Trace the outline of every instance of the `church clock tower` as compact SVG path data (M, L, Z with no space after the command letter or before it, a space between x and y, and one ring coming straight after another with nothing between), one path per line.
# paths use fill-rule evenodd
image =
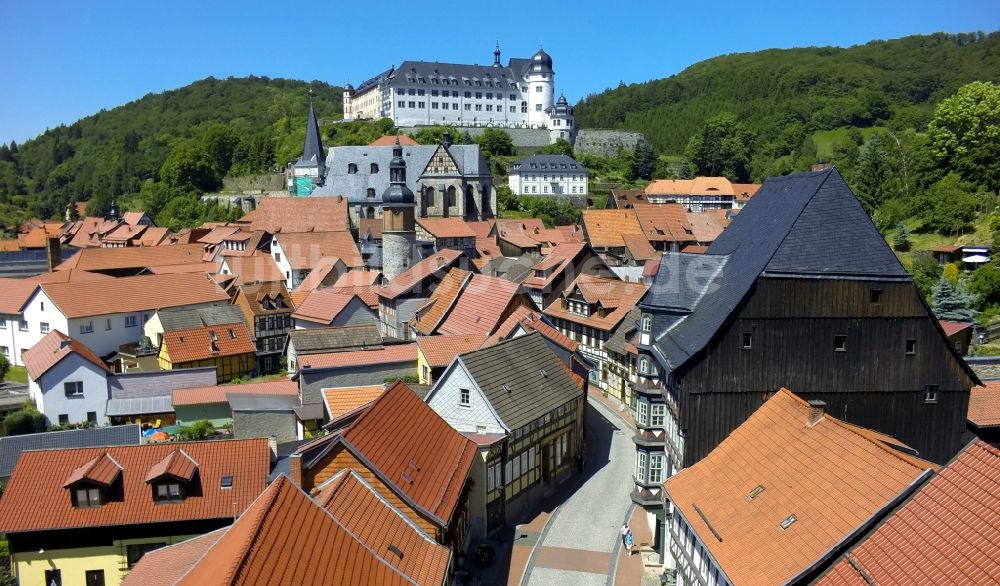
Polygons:
M413 192L406 186L406 164L403 158L403 150L397 137L393 150L393 157L390 163L390 184L382 195L383 236L382 240L383 254L383 273L387 282L392 281L395 277L409 268L414 262L416 238L415 233L415 198Z

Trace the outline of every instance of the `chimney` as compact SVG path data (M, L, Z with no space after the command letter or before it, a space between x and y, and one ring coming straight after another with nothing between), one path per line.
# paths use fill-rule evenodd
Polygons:
M825 401L817 400L809 400L808 424L810 427L814 426L824 414L826 405Z
M48 267L48 272L52 272L61 262L59 237L55 236L48 236L46 243L46 247Z
M445 149L449 149L452 145L452 138L450 132L444 132L442 136L442 143Z

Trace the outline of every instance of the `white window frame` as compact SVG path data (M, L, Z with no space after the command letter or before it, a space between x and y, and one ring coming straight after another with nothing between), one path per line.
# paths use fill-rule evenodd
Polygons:
M646 401L640 400L637 406L636 423L639 425L646 426L648 425L649 403Z
M666 405L662 403L652 403L650 410L650 426L663 429L666 415Z
M471 407L471 390L467 388L460 388L459 405L463 407Z
M82 397L84 394L83 385L83 381L65 381L63 387L64 385L64 393L66 397Z
M659 484L664 481L665 455L661 454L650 454L649 461L648 482L651 484ZM656 475L654 479L654 471Z
M45 322L40 322L40 333L45 334L49 332L50 331L50 327L49 323Z
M640 450L636 452L636 463L634 473L635 480L641 483L645 483L646 479L647 461L647 453Z

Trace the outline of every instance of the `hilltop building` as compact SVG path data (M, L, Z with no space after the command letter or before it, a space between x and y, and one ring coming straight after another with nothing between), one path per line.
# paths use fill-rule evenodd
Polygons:
M511 164L509 172L509 187L514 194L527 195L587 195L588 191L587 181L588 175L586 168L568 155L533 155Z
M291 175L289 179L289 193L293 195L309 195L315 186L322 184L326 172L325 157L311 95L310 93L305 142L302 156L291 166Z
M511 58L506 66L501 64L499 44L497 45L492 66L412 61L405 61L365 81L357 87L347 84L343 91L344 120L390 118L398 126L443 125L518 128L549 128L552 142L561 137L572 143L575 137L573 110L563 96L556 102L553 63L552 59L541 47L530 59Z

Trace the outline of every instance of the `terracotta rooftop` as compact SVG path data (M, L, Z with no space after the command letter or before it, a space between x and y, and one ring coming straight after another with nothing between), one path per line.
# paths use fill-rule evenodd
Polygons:
M614 202L614 206L608 205L609 208L613 207L619 209L623 209L627 207L647 202L642 189L615 189L611 191L611 198Z
M338 288L361 286L369 286L374 285L378 282L381 272L377 271L361 270L353 270L341 275L339 279L332 286Z
M576 241L569 241L555 245L544 259L532 267L532 273L521 283L526 287L533 289L544 289L550 285L570 267L573 260L583 251L587 244Z
M86 345L57 330L52 330L31 347L24 351L22 358L28 374L32 380L37 382L43 374L74 352L101 369L110 372L110 370L101 359L94 354Z
M692 242L696 240L686 209L682 204L664 203L662 204L640 204L634 206L636 217L647 240L651 242L677 243Z
M280 270L271 255L258 251L249 256L226 256L224 262L229 271L236 276L236 284L260 282L285 282L285 277Z
M467 221L466 224L474 233L477 240L482 239L489 239L495 242L495 237L491 236L491 233L496 224L496 219L486 219L488 220L476 221Z
M578 288L584 299L591 304L600 304L605 312L603 316L595 311L586 317L569 311L562 300L554 302L544 309L545 315L579 323L605 331L612 331L629 311L643 297L649 286L644 283L629 282L582 274L567 289L563 294L564 298Z
M335 419L364 406L378 398L385 390L384 385L371 385L367 386L327 388L322 389L327 415L331 419Z
M962 246L954 245L939 245L932 248L932 252L939 253L953 253L957 251L962 249Z
M439 334L492 334L510 309L521 289L518 284L501 278L475 274L464 288L453 307L438 328Z
M336 257L342 260L347 267L352 268L365 266L351 232L332 232L284 233L275 235L274 240L278 243L292 268L298 270L313 269L326 257Z
M241 296L245 299L253 315L271 315L281 313L287 313L295 309L292 299L283 282L263 282L239 285L235 294L234 303L238 302Z
M875 438L824 413L810 423L810 404L782 388L754 413L705 458L689 468L683 469L663 484L665 492L733 585L791 582L810 568L857 530L862 529L889 506L911 493L935 469L935 465L891 448Z
M997 584L1000 580L1000 450L977 440L964 450L870 535L843 557L816 583L824 585L844 585L973 584Z
M228 303L229 297L216 283L203 274L182 274L148 275L94 281L59 283L45 283L41 285L43 291L67 318L85 317L115 313L127 313L206 303Z
M969 328L974 327L975 324L971 323L946 320L939 320L939 323L944 331L945 335L949 337Z
M637 262L644 262L647 260L658 258L659 255L644 235L638 234L622 234L621 238L631 257Z
M256 353L256 347L252 336L244 323L164 331L162 343L164 350L174 365L201 360L209 360L217 357Z
M660 180L655 180L645 187L644 194L665 195L685 195L690 193L693 185L693 180L689 179L664 179Z
M376 489L354 470L345 469L339 472L319 487L319 491L314 497L315 502L325 509L359 540L418 584L442 584L447 581L451 555L450 549L439 544L409 521L403 513L378 493Z
M462 218L455 217L429 218L417 218L416 223L427 232L436 238L475 238L476 234L467 224Z
M968 421L979 428L993 427L1000 426L1000 380L984 380L984 386L975 386L971 388L968 411Z
M367 239L369 236L374 240L382 240L384 222L382 219L374 218L359 218L359 239Z
M199 586L244 586L270 584L350 584L408 585L416 583L354 534L341 522L309 497L282 475L270 485L231 526L197 539L147 553L123 584L147 586L168 583L162 577L181 576L175 584Z
M372 284L374 285L356 286L339 286L331 287L331 289L337 292L342 293L357 295L364 303L377 312L379 304L379 294L382 289L382 285ZM303 295L302 299L306 298Z
M630 208L625 210L605 209L587 209L582 212L581 222L583 226L589 242L594 248L614 248L626 246L622 236L626 234L645 236L634 210Z
M344 232L349 231L347 199L341 196L330 197L265 197L258 203L257 208L241 218L240 222L249 223L249 230L260 230L275 234L315 232Z
M398 138L400 146L417 146L420 144L408 135L404 134L398 135L389 135L380 137L371 142L368 146L384 146L389 147L394 146Z
M69 488L84 481L106 487L111 485L122 472L122 466L106 452L95 457L72 471L64 483L62 488Z
M453 266L443 277L426 302L417 309L411 325L416 331L425 336L432 334L438 327L445 316L454 305L464 288L472 277L472 273Z
M39 283L35 280L11 278L0 278L0 314L6 314L8 315L19 314L24 306L38 287Z
M738 201L739 200L746 201L753 197L760 188L762 184L745 184L733 183L732 187Z
M392 489L441 525L448 525L454 513L477 451L475 444L457 432L404 383L396 382L366 408L362 414L339 433L326 436L301 447L303 468L307 468L331 449L340 438L355 453L367 461Z
M435 275L439 278L464 254L460 251L452 249L445 249L434 254L413 265L407 270L397 276L380 290L380 296L389 299L393 299L421 285L427 279Z
M693 238L699 242L712 243L731 222L726 215L730 210L720 209L711 209L700 212L686 212L687 218L693 232Z
M172 234L169 228L150 226L143 232L135 242L139 246L147 247L154 246L159 246L168 243Z
M104 248L87 248L79 251L72 257L58 266L55 270L64 270L70 268L94 272L118 270L135 270L164 265L199 264L204 262L204 247L200 244L180 244L171 246Z
M270 463L270 452L266 438L257 439L144 445L32 451L22 453L0 502L0 530L9 533L88 527L117 526L166 522L232 518L235 509L238 515L265 489ZM147 474L171 453L181 448L198 464L200 491L190 491L184 501L164 506L154 501L146 480ZM121 497L94 508L77 508L73 506L70 493L63 485L81 468L106 456L120 467ZM221 489L220 482L223 476L232 476L232 489ZM109 463L99 465L110 471ZM101 473L105 480L108 476L106 471Z
M221 261L210 261L201 263L188 263L176 265L161 265L148 268L149 274L167 274L190 273L200 273L208 275L213 275L219 273L221 266Z
M348 293L343 293L333 289L318 289L313 291L299 303L293 315L295 319L328 325L343 311L347 308L351 301L358 296Z
M707 253L708 247L704 245L689 244L682 249L681 252L691 254L702 254ZM658 269L660 263L656 260L654 260L652 265L656 268L651 270ZM644 268L644 276L655 276L655 272L651 275L645 275L645 272L648 267Z
M407 362L412 362L415 370L417 348L415 343L408 343L387 346L380 348L367 350L314 354L299 358L299 370L307 368L339 368L370 364L379 364Z
M296 289L298 291L309 292L323 287L332 285L348 272L346 265L337 257L324 257L316 264L306 277L301 281Z
M151 483L165 476L170 476L174 478L189 482L198 470L198 463L181 448L173 451L168 454L150 469L145 478L145 483Z
M219 385L178 389L174 389L172 393L173 406L211 404L220 404L228 402L228 395L233 394L280 395L297 396L299 392L298 383L286 378L281 378L275 380L253 383Z
M417 337L417 346L423 354L429 366L433 368L448 365L457 355L475 350L481 347L488 337L484 334L471 334L467 335L447 335L421 336Z

